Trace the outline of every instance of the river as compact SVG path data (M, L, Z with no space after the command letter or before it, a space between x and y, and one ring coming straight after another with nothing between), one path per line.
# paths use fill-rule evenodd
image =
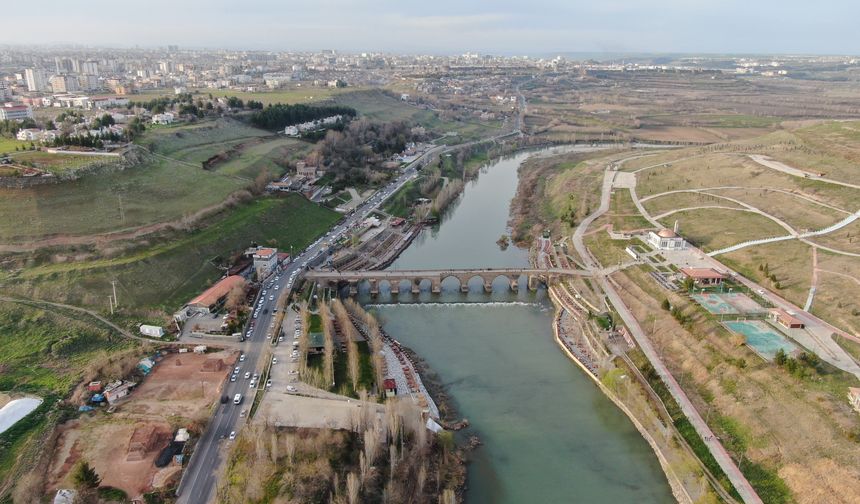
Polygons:
M415 297L402 287L399 302L393 302L385 287L372 302L365 291L360 298L376 312L388 334L415 350L440 377L459 414L471 421L470 431L476 433L485 444L471 454L466 493L467 503L663 503L675 501L653 451L622 412L557 348L552 333L553 309L543 292L529 293L523 284L518 294L496 288L494 294L483 294L482 284L476 280L468 294L459 294L456 283L443 283L443 292L437 296L425 291ZM503 252L495 242L506 232L510 201L517 186L517 169L529 154L521 153L496 161L483 170L478 180L468 183L463 195L447 212L438 228L424 231L390 268L402 269L522 266L528 264L527 251L512 246Z

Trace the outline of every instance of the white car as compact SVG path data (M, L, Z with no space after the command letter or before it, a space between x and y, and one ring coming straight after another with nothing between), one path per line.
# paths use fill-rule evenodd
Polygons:
M236 439L236 433L235 431L231 431L229 435L229 440L231 440L231 441Z
M273 357L272 360L272 364L277 364L278 360L277 361L277 357Z
M291 393L295 393L297 392L297 388L293 386L289 385L291 386L287 386L287 391Z
M269 297L269 301L273 301L274 299L274 295L270 295Z
M234 374L232 376L231 374L230 382L236 382L237 380L237 376L238 375Z
M236 366L234 369L234 374L239 372L241 369L241 367L240 366Z
M246 372L244 375L244 379L249 379L251 377L251 373L250 372Z
M274 288L274 290L277 290L275 291L279 290L279 285L275 285Z
M249 388L253 389L255 387L256 383L254 380L251 380L249 384Z
M289 374L294 375L298 374L298 371L294 369L294 370L289 371Z
M245 354L241 354L239 358L240 363L241 362L244 362L246 357ZM239 369L237 366L237 373Z
M272 384L272 380L268 380L266 383L266 388L271 388Z

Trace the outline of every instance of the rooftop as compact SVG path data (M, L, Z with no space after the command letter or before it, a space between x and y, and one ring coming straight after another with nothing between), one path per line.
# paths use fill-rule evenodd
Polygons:
M208 307L215 304L233 288L238 285L243 285L245 281L244 278L238 275L231 275L220 280L188 303L190 305L194 305Z
M725 275L711 268L683 268L679 270L685 275L691 278L696 279L724 279Z

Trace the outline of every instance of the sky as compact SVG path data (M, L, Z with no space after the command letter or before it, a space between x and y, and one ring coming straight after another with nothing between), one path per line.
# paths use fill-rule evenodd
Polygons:
M301 0L139 0L135 2L40 0L38 9L21 0L4 7L0 44L26 45L67 43L113 47L154 47L176 44L186 48L215 48L306 51L330 48L346 52L374 52L448 54L471 52L510 55L545 55L562 52L860 54L860 0L490 0Z

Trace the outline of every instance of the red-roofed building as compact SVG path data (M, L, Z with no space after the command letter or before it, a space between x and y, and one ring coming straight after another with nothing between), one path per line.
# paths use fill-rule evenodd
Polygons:
M206 313L210 313L218 309L224 302L229 292L235 287L245 285L245 279L237 275L231 275L220 280L188 303L187 308Z
M722 283L725 278L725 275L711 268L683 268L679 271L686 277L693 279L694 283L699 286L718 285Z
M278 256L277 249L271 248L259 247L253 255L254 267L258 280L261 280L267 277L270 273L274 271L278 263Z
M782 326L789 329L803 329L805 326L804 322L792 314L780 308L776 308L770 311L770 317Z
M32 108L28 105L9 105L0 107L0 120L22 120L28 118L33 118Z
M396 396L397 392L397 388L396 381L391 378L385 378L384 381L384 388L386 397L392 397Z

